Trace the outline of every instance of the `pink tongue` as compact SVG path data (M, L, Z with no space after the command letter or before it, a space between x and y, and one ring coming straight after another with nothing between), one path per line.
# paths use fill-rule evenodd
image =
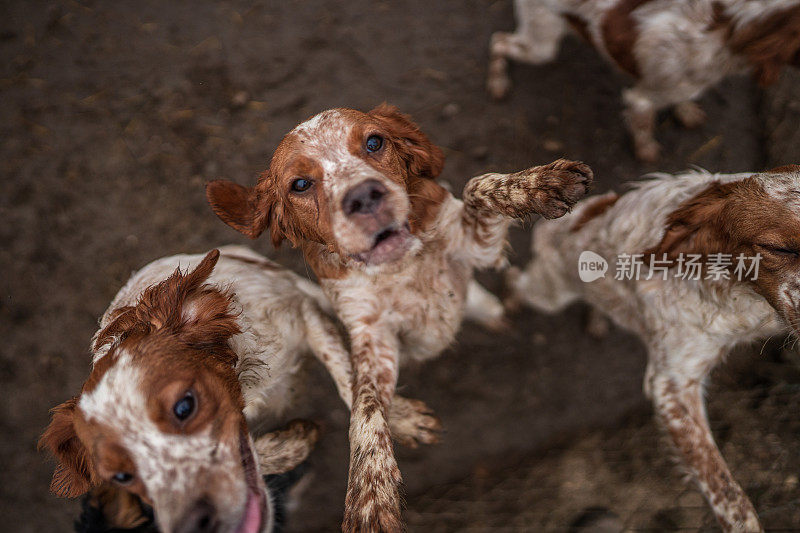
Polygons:
M255 494L249 493L244 518L237 529L237 533L259 533L259 529L261 524L261 511L259 503L259 497Z

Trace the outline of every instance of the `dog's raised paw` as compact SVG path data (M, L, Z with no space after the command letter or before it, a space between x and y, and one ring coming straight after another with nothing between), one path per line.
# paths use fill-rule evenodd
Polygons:
M434 444L439 442L442 428L441 423L432 410L423 402L419 400L405 398L397 395L393 398L388 421L393 438L402 445L411 448L416 448L421 444Z
M534 186L532 193L533 211L548 219L558 218L566 214L587 192L589 187L593 180L593 173L589 166L581 162L560 159L552 163L531 169L523 172L529 172Z

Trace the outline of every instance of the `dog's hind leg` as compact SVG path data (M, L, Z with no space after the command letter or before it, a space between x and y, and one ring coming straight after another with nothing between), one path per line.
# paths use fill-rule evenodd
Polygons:
M556 267L541 257L534 257L522 271L516 267L510 267L506 272L506 283L509 295L504 302L505 307L509 312L514 311L521 305L525 305L546 313L555 313L560 311L568 305L578 299L578 294L570 288L570 283L564 279L563 270L563 265Z
M490 45L490 57L487 84L487 90L493 98L500 99L507 95L511 87L511 83L508 73L508 59L534 64L542 64L553 60L557 54L560 42L565 30L565 23L560 14L554 12L540 0L516 0L514 4L517 23L515 33L497 32L492 35Z
M623 115L634 145L635 154L639 160L652 164L658 160L661 148L655 137L656 114L658 109L647 91L634 87L623 91L623 102L625 107Z
M505 310L499 298L483 287L477 281L473 280L468 284L464 318L477 323L492 331L502 331L508 328L509 324L505 318Z

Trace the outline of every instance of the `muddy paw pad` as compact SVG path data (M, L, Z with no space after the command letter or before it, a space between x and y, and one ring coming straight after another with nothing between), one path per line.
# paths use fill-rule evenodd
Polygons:
M396 395L392 402L389 420L392 437L402 445L411 448L415 448L422 444L434 444L439 442L442 428L440 420L424 402L417 400L409 399Z
M537 168L536 187L534 193L534 208L537 213L548 219L558 218L564 215L586 194L593 179L593 172L588 166L581 162L560 159L550 164Z

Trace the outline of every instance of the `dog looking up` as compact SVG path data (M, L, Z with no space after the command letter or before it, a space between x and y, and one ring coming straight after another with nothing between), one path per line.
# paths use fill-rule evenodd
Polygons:
M619 197L614 193L586 198L564 222L536 224L533 233L533 259L521 273L510 271L509 279L514 298L544 312L555 312L580 299L592 305L622 327L638 334L647 346L649 357L644 387L658 417L725 531L761 531L753 505L733 478L711 435L702 395L708 374L735 345L781 333L800 331L800 166L786 166L762 173L728 174L688 173L676 176L660 175ZM583 282L578 268L580 255L589 250L609 261L617 259L617 273Z
M705 121L705 114L695 102L707 89L731 74L752 72L761 85L775 83L784 65L800 66L800 0L515 0L515 10L518 26L514 33L497 32L492 36L487 87L492 97L503 98L511 88L508 72L508 59L537 64L550 63L556 56L562 36L569 24L619 69L634 77L634 86L623 91L624 116L632 136L637 157L651 163L658 158L659 146L654 137L656 113L663 108L674 106L677 117L687 127L697 127Z
M230 246L201 255L179 255L155 260L132 276L105 313L92 343L93 368L79 395L53 409L52 421L39 442L59 460L50 489L61 497L76 497L105 482L126 490L152 507L160 530L169 533L205 531L248 533L271 531L274 519L271 501L261 475L287 472L306 459L318 435L313 424L300 421L287 422L304 389L299 370L306 353L311 352L325 365L347 405L351 404L351 369L349 355L335 325L322 310L329 305L318 287L244 247ZM422 403L395 397L389 420L398 438L405 442L435 441L438 422ZM283 427L252 442L248 429L255 427ZM122 515L133 507L117 500ZM179 266L193 268L181 273Z
M464 314L480 317L482 307L496 300L472 281L473 269L492 267L501 262L510 221L537 213L549 218L561 217L585 192L593 174L585 164L562 160L513 174L489 174L471 179L459 201L434 181L443 168L443 155L407 116L385 104L367 113L349 109L336 109L323 112L302 123L284 137L254 189L221 180L209 183L206 194L215 213L225 222L253 239L268 229L275 246L285 239L301 249L349 334L355 375L350 432L350 469L343 527L346 531L401 530L399 487L401 478L392 450L386 419L402 360L429 360L451 344Z

